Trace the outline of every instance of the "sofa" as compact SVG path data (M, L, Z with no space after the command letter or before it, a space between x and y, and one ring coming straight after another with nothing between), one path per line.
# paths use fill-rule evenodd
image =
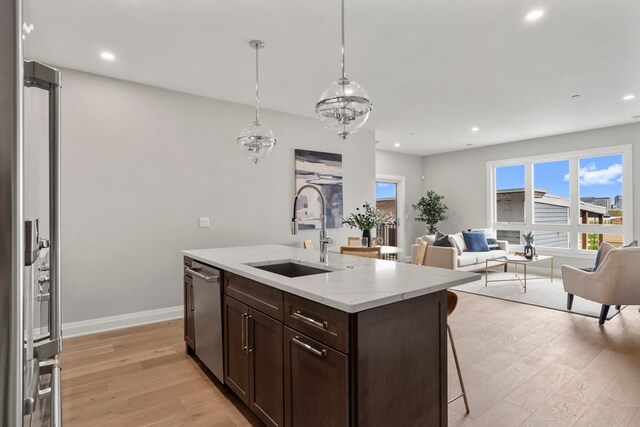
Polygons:
M485 261L506 256L509 252L509 241L497 240L497 248L492 250L480 252L472 252L467 250L466 246L461 247L462 253L460 254L457 247L450 247L434 246L436 235L424 235L416 239L411 249L412 258L411 262L429 266L465 271L475 271L484 270L485 266ZM418 250L420 244L427 244L427 249L424 262L418 262L417 258ZM457 233L458 241L463 233Z

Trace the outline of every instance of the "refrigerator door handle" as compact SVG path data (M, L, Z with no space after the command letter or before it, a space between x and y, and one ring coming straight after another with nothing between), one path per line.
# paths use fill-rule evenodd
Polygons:
M24 410L24 415L28 415L33 413L36 409L38 394L39 378L38 365L39 367L38 359L34 358L30 362L31 375L27 377L31 379L30 383L26 384L27 390L25 391Z
M60 76L56 69L57 82L50 85L49 90L49 195L50 202L49 207L50 238L49 257L50 261L49 290L50 296L49 325L52 342L57 344L57 354L62 351L61 291L60 293L61 277L60 268L61 264L60 219L60 113Z
M51 375L51 397L52 401L51 412L51 427L62 427L62 417L61 394L61 368L58 362L58 358L56 356L56 363L53 367Z
M50 388L38 391L38 395L50 400L50 427L62 427L61 404L61 382L59 361L57 356L62 350L61 282L61 245L60 236L61 232L60 215L61 208L60 197L61 178L60 167L61 148L60 125L60 113L61 73L56 69L34 61L25 61L23 65L24 86L29 87L36 87L47 91L49 96L49 225L50 233L49 240L39 239L35 241L34 250L49 248L49 318L48 339L43 339L35 343L33 348L34 358L41 360L53 359L40 364L40 374L44 376L43 371L50 374ZM42 267L41 272L46 272L46 267Z
M50 296L49 327L51 342L57 348L53 355L47 354L48 358L62 351L60 276L60 256L61 252L60 233L60 110L61 74L58 70L35 61L24 61L24 84L28 87L36 87L48 91L49 95L49 216L50 238L48 242L43 240L37 242L40 249L49 247L50 266L49 289Z

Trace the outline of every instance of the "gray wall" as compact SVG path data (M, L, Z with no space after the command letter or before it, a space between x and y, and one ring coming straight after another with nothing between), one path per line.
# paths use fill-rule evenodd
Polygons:
M181 249L188 249L274 243L297 244L306 239L318 240L318 231L302 231L296 236L290 236L290 221L294 190L294 148L343 153L345 215L367 200L374 200L375 152L372 131L360 131L344 142L324 129L318 120L265 110L260 117L275 131L279 143L271 156L254 166L236 147L235 140L241 128L253 118L253 107L190 95L63 69L62 128L62 177L63 287L64 323L174 306L182 304ZM338 243L346 242L349 229L329 230ZM211 217L211 228L197 228L200 215Z
M635 190L634 211L634 237L640 239L640 197L637 197L640 186L640 123L631 124L541 138L423 157L423 164L425 179L424 188L434 190L444 195L450 210L449 220L442 225L442 231L453 232L468 228L481 228L487 225L487 208L486 163L490 161L610 146L628 144L633 144L633 185ZM561 259L556 265L567 262L580 266L593 264L590 259L568 259Z
M400 176L405 177L405 213L408 217L400 220L404 226L406 254L410 254L410 247L414 242L416 237L425 234L425 227L424 223L419 223L414 220L416 213L410 206L416 203L420 197L424 195L424 190L422 178L423 172L423 162L422 157L411 155L391 152L387 151L377 150L375 162L376 164L376 174Z

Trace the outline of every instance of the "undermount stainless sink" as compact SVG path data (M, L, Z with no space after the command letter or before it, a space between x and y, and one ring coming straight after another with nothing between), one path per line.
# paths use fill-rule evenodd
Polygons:
M285 262L262 264L258 263L246 264L252 267L270 272L291 278L332 272L335 270L330 269L314 267L304 264L287 261Z

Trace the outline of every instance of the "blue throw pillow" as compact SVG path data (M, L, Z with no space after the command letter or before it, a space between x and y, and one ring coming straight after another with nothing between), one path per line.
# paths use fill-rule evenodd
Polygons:
M484 231L478 231L472 232L462 231L463 236L465 243L467 247L470 252L485 252L490 250L485 236Z

